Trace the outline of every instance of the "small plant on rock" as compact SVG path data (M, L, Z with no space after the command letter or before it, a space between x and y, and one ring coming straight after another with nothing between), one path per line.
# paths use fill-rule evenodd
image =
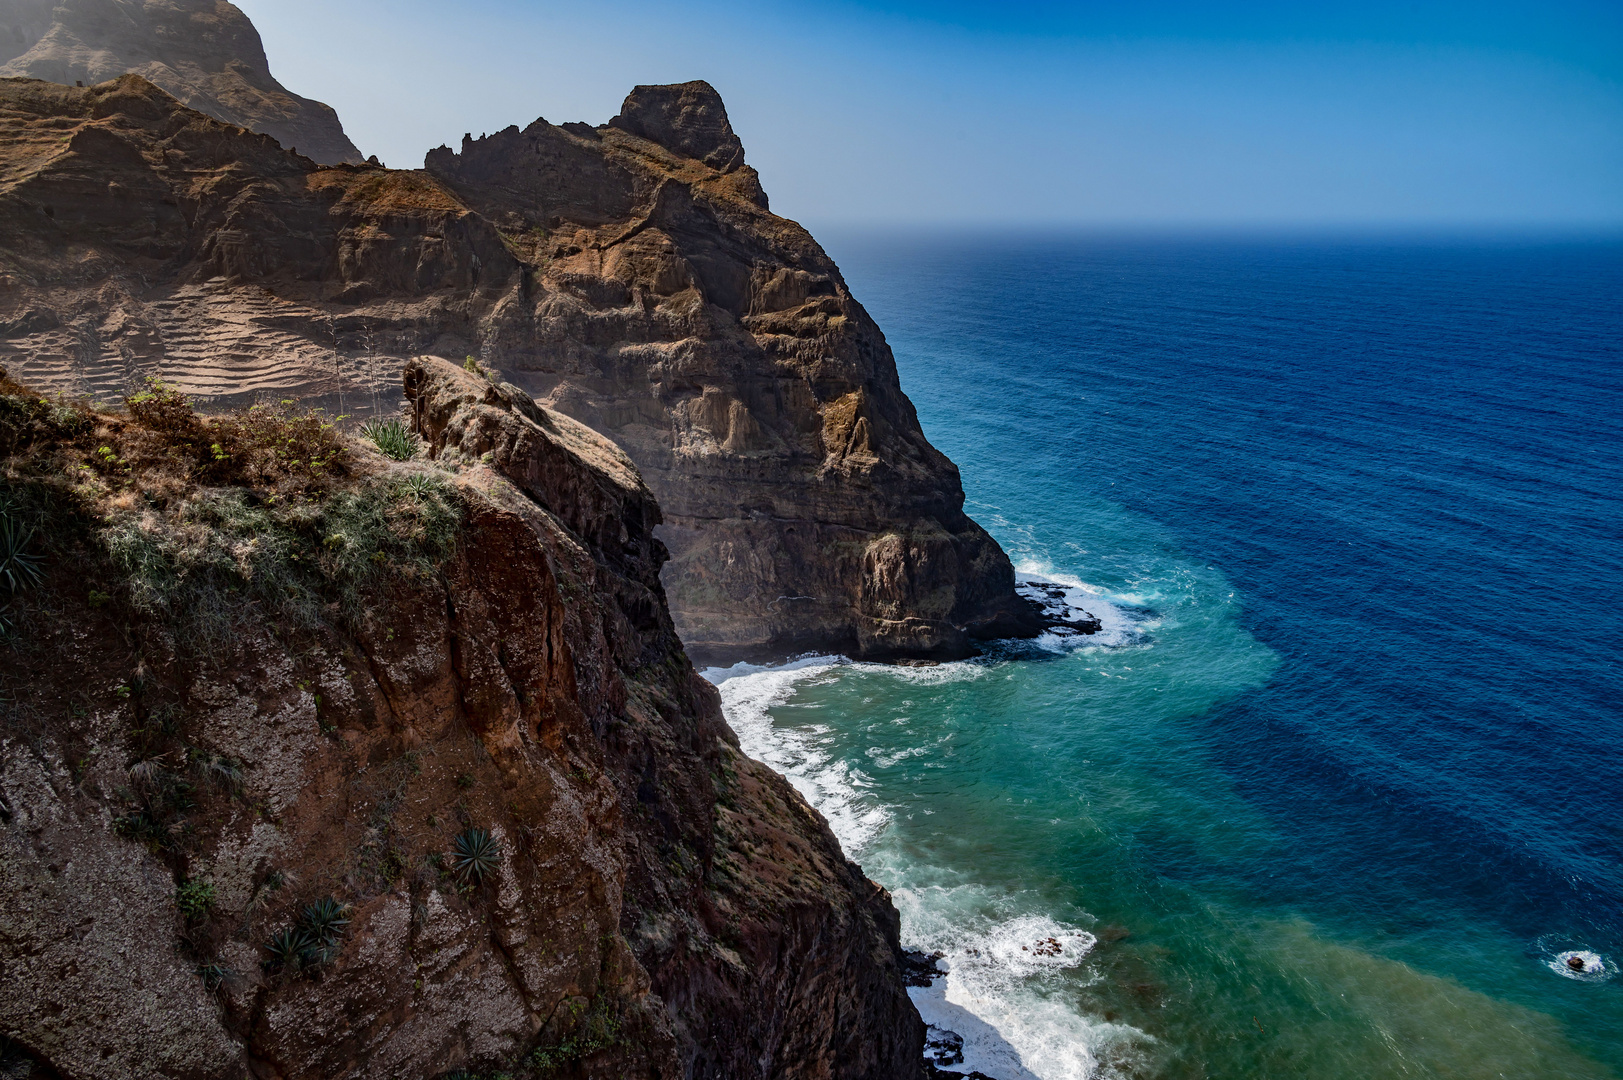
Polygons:
M206 918L213 906L216 896L215 886L211 882L198 880L188 880L180 885L176 894L177 907L188 921L196 921Z
M40 557L29 553L27 549L33 537L33 530L16 519L9 508L0 507L0 585L9 593L14 594L39 585L44 579Z
M301 913L299 923L311 936L325 943L333 943L342 937L349 921L349 908L330 896L305 907Z
M420 501L444 493L445 489L443 482L424 474L413 474L400 483L398 490L400 494Z
M265 947L268 956L264 966L273 971L294 971L302 966L314 943L305 931L297 927L289 927L272 934Z
M414 456L418 448L418 440L403 421L397 418L386 420L370 420L361 427L361 434L375 445L385 456L398 461L405 461Z
M476 886L481 885L488 876L494 873L501 860L501 847L486 829L469 828L458 835L453 842L453 868L464 883Z
M191 751L191 765L194 771L200 778L209 780L230 794L237 795L242 792L245 781L245 774L240 763L222 755L201 751Z
M268 954L264 967L274 971L294 971L316 968L332 961L337 956L337 946L350 920L350 908L330 896L306 906L301 910L295 924L272 935L265 947Z
M10 506L0 505L0 594L10 597L39 585L44 579L39 556L29 553L27 549L33 538L33 529L22 524L13 514ZM13 625L9 602L0 602L0 635L9 634Z

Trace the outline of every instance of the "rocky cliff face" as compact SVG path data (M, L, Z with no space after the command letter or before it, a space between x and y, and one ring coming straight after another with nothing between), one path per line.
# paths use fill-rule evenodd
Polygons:
M272 76L258 33L242 11L224 0L0 0L0 77L32 77L60 83L98 83L128 72L141 75L189 106L228 123L263 133L323 164L361 161L332 107L291 93Z
M632 464L613 444L517 390L429 359L406 368L409 408L433 459L393 464L279 413L200 426L163 391L136 401L129 416L56 407L0 377L0 544L40 569L11 594L0 658L0 1027L0 1058L61 1078L432 1077L458 1070L535 1077L891 1078L918 1075L923 1029L901 986L896 915L886 895L843 857L824 823L780 776L739 754L712 691L685 659L662 598L657 505ZM277 452L289 432L317 451Z
M608 126L533 124L431 152L421 173L358 167L326 168L183 108L145 81L127 77L83 90L23 80L0 83L0 357L40 386L105 395L152 371L220 404L265 392L321 397L348 413L394 408L389 372L411 354L468 357L616 441L637 464L664 509L665 585L682 639L702 658L831 649L869 657L965 656L974 638L1036 633L1038 613L1016 594L1008 557L965 513L957 469L924 438L883 336L817 243L797 224L774 215L715 92L704 83L637 88Z

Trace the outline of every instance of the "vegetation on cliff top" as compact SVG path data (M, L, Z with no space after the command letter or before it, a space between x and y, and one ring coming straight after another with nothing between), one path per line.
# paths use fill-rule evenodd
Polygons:
M463 511L449 485L433 472L385 466L341 434L333 421L286 401L256 405L217 417L200 417L185 396L155 380L146 391L126 397L126 412L98 412L81 403L44 399L0 373L0 535L14 593L37 577L43 561L75 566L95 605L115 600L137 615L174 629L192 647L207 650L226 642L243 619L270 618L297 630L361 617L364 591L389 576L430 577L453 551Z

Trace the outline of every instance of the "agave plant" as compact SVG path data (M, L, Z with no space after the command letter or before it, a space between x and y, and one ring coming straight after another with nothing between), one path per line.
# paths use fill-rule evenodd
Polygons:
M385 456L398 461L409 460L416 452L419 441L402 420L397 418L388 420L376 419L368 421L361 426L361 434L373 443Z
M342 936L349 921L349 908L330 896L304 907L299 917L298 924L313 941L324 947L330 947Z
M39 556L30 554L26 550L33 536L33 529L22 525L8 512L0 511L0 584L12 595L40 584L44 578Z
M264 947L269 955L265 965L272 970L295 970L303 965L316 944L301 927L288 927L273 934Z
M418 473L407 477L399 486L400 493L421 500L437 493L443 485L435 479L427 475Z
M453 869L464 881L476 885L482 884L487 875L493 874L501 859L500 845L486 829L469 828L458 835L453 842Z

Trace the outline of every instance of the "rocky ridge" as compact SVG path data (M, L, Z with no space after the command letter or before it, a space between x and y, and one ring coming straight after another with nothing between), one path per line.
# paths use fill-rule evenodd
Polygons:
M0 80L0 359L48 390L109 395L153 372L221 406L268 393L320 399L347 413L393 410L391 372L412 355L439 355L487 369L616 441L637 465L665 511L660 536L673 554L663 578L679 634L701 661L823 650L864 657L941 659L969 655L975 639L1037 634L1046 622L1040 607L1017 595L1009 558L965 512L957 469L924 438L881 331L849 292L835 265L803 228L774 214L717 95L706 83L637 88L607 126L538 122L431 152L422 172L318 164L189 110L131 75L86 89Z
M362 156L344 132L336 112L326 104L292 94L272 76L260 37L245 13L226 0L5 0L0 3L0 77L32 77L60 83L99 83L126 73L138 73L189 106L225 122L271 136L321 163L359 162Z
M885 893L845 859L825 823L779 775L739 754L713 691L684 657L659 586L658 504L616 446L522 392L431 359L406 366L406 396L428 454L397 465L286 417L287 431L325 446L319 467L272 453L259 473L241 473L247 445L189 419L163 389L112 415L52 404L0 377L0 487L8 527L26 528L41 577L4 611L15 630L0 656L0 1026L7 1068L66 1078L301 1078L443 1076L457 1070L524 1077L885 1078L919 1075L923 1027L903 990L896 913ZM285 590L327 580L307 619L293 618ZM430 545L450 506L461 519L449 548ZM200 637L191 620L206 610L232 632ZM349 607L330 588L346 573L361 591ZM180 588L188 602L165 608L158 601Z

